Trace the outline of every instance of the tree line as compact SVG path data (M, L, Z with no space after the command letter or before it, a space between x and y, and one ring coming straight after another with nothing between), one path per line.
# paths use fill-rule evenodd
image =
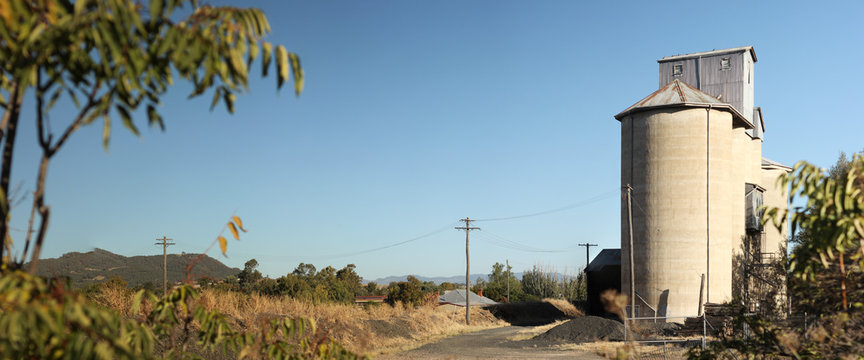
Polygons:
M258 260L252 259L245 263L244 269L235 276L230 276L220 283L202 282L207 286L216 286L228 290L275 296L287 296L305 301L320 302L353 303L356 296L386 295L388 303L394 304L398 302L407 305L420 305L425 302L436 301L434 293L443 294L447 291L464 288L465 284L445 282L438 284L432 281L421 281L413 276L408 276L405 281L395 281L383 286L373 282L364 283L354 264L349 264L338 270L330 265L319 270L313 264L300 263L291 273L275 278L264 277L258 269ZM514 275L510 266L505 269L504 264L496 263L486 278L477 278L470 290L499 302L540 300L546 298L561 298L573 301L583 301L586 296L586 282L583 272L576 275L561 275L553 270L536 265L530 270L524 272L521 280Z

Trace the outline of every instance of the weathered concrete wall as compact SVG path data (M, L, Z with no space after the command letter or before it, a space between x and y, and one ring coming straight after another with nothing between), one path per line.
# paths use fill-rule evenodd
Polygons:
M786 171L779 169L762 169L762 180L760 185L767 189L763 198L763 204L766 208L777 207L782 211L788 208L788 197L787 189L778 185L776 180ZM783 255L787 246L788 224L780 231L774 226L773 222L767 222L764 227L766 244L765 251L776 253L778 257Z
M635 275L636 291L651 307L658 308L662 292L668 291L667 316L696 315L699 301L701 273L708 273L708 288L702 301L719 302L731 300L732 214L732 204L729 200L738 193L732 183L733 142L731 113L723 111L684 107L672 110L656 110L637 113L622 119L622 186L629 184L634 188L632 195ZM622 203L622 292L629 295L629 239L626 198ZM643 310L642 315L654 314L637 302Z
M746 160L742 159L741 161L747 161L748 171L748 175L746 179L746 182L754 184L762 184L763 179L761 170L762 156L762 140L757 138L751 140L750 145L751 147L750 158Z
M743 128L732 129L733 137L733 157L736 161L732 168L733 196L728 200L732 202L732 229L731 248L733 261L732 265L733 269L732 278L733 284L737 285L732 287L732 297L743 298L744 287L739 285L746 283L746 274L744 270L745 261L744 244L746 240L745 201L746 188L745 184L751 177L752 167L750 163L752 148L752 139Z

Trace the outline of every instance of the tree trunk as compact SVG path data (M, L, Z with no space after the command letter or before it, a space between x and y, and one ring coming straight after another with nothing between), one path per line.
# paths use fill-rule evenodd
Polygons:
M4 205L0 207L0 246L0 263L4 262L4 257L3 252L5 249L8 237L8 223L9 201L8 197L15 140L23 99L23 95L20 91L19 86L17 82L13 82L7 109L0 124L0 131L4 132L0 135L5 141L2 156L2 166L0 166L0 194L3 198L2 201Z

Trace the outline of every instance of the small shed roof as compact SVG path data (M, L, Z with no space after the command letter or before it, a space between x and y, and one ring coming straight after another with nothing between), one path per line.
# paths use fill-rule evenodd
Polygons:
M621 266L621 249L603 249L590 263L586 269L586 272L600 271L607 266Z
M466 306L466 301L465 296L466 290L462 289L458 289L445 292L444 294L439 296L439 304L450 304L460 306ZM486 297L478 295L472 292L469 292L471 306L481 306L498 304L498 303Z
M619 121L626 116L634 113L663 108L683 107L714 108L729 111L733 116L733 126L741 126L747 129L753 129L753 124L743 116L731 105L721 101L712 96L701 91L678 79L674 80L616 115L615 118Z
M658 60L657 59L658 63L700 57L705 57L725 54L736 53L745 51L749 51L754 63L758 61L757 60L753 46L743 46L745 47L740 47L725 49L694 53L671 56L664 57Z

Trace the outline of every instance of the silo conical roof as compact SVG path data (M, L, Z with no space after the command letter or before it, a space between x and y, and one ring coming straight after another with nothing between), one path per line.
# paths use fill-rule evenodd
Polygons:
M739 113L733 106L697 89L678 79L674 80L616 115L615 118L619 121L626 116L634 113L662 108L683 107L692 107L721 109L730 112L733 116L733 126L751 129L755 126Z

